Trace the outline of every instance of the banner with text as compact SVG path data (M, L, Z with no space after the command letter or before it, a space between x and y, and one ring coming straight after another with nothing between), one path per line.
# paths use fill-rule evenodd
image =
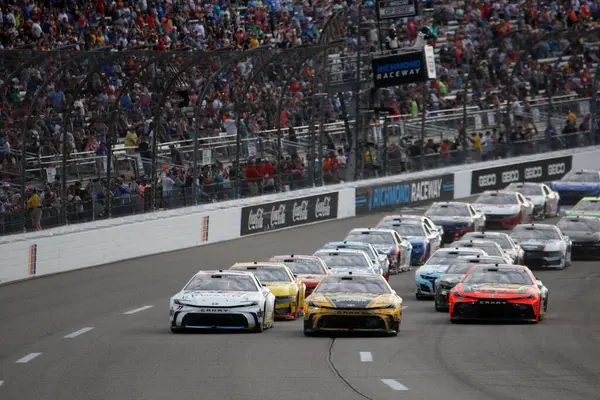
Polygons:
M471 194L477 194L489 190L498 190L503 189L510 184L516 182L547 182L560 179L568 173L572 167L572 156L566 156L542 160L502 166L472 171Z
M356 189L356 215L359 215L388 210L394 208L427 201L448 201L454 199L454 174L447 174L441 176L408 181L385 184L374 186L360 187Z
M322 221L336 219L338 214L338 192L332 192L318 195L251 206L242 208L241 221L241 236L270 231Z
M375 88L382 88L402 85L419 82L423 82L427 80L427 71L424 51L412 51L408 53L404 53L381 57L376 57L372 59L372 68Z

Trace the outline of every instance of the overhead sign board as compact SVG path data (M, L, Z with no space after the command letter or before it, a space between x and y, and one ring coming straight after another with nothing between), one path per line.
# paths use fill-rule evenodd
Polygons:
M373 57L372 64L374 84L375 88L382 88L426 81L428 76L425 59L425 54L422 50L405 53L396 54L382 57Z
M377 15L379 20L392 19L407 18L416 16L418 13L417 0L377 0Z

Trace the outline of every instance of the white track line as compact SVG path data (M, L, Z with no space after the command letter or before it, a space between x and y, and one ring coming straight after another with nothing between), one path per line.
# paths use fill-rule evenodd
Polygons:
M16 363L21 363L21 364L30 362L32 360L41 355L43 353L31 353L16 361Z
M74 338L81 335L86 333L94 329L93 327L86 327L71 333L63 337L66 339Z
M373 357L371 352L359 352L360 356L360 361L363 362L373 362Z
M392 389L396 391L405 391L410 390L405 386L403 385L399 382L393 379L381 379L381 381Z
M155 307L152 305L147 305L142 307L124 312L124 315L129 315L137 313Z

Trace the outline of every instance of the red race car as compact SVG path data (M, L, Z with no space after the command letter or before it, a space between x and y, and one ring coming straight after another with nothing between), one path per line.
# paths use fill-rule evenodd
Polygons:
M276 256L273 256L269 261L282 263L286 265L298 279L304 283L306 287L306 297L308 297L325 276L330 275L330 271L324 261L319 257L308 255L280 255Z
M536 322L543 320L547 312L548 298L548 290L541 281L537 280L526 266L499 264L475 265L450 292L448 300L450 321L454 323L469 320L490 320Z

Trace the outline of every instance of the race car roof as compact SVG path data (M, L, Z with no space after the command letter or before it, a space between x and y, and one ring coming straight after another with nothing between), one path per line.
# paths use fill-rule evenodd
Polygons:
M203 271L199 271L194 275L198 276L203 275L246 275L250 276L253 275L252 272L244 270L207 270L209 271L201 270Z
M287 267L284 263L274 262L258 262L254 261L256 262L242 262L236 263L230 268L234 268L263 267L276 267L283 268L287 269Z
M350 233L359 233L363 234L378 233L394 233L396 232L392 229L378 228L355 228L350 231Z
M458 260L476 264L485 264L492 263L490 264L500 263L504 263L505 260L501 257L497 256L488 256L479 254L479 255L458 256Z
M316 256L312 255L302 255L292 254L290 255L278 255L271 257L270 261L280 261L292 259L307 260L315 260L320 261L320 258Z
M320 249L315 252L315 255L320 254L331 254L335 255L335 253L356 254L367 254L365 251L357 249L340 248L336 248L334 249Z
M521 265L506 264L498 263L496 264L484 264L476 265L471 268L470 272L477 269L488 269L492 270L500 268L504 268L505 269L509 268L525 270L529 270L529 268L525 266Z
M380 279L380 278L384 280L385 282L385 278L383 276L374 274L354 273L351 270L350 272L330 275L323 279L345 280L360 279L374 279L372 278Z
M496 191L486 191L482 194L487 195L493 196L502 195L516 195L517 193L517 192L506 190L500 190Z
M389 220L402 219L419 220L423 220L427 217L425 217L421 215L408 215L403 214L399 215L388 215L382 218L382 220Z
M436 206L445 207L455 205L468 205L471 203L466 202L448 201L444 202L436 202L432 204L432 206Z
M466 239L464 240L459 240L452 243L451 242L451 246L456 247L460 247L465 244L474 244L472 245L481 244L497 243L491 240L479 239Z
M510 235L504 232L491 232L486 231L482 232L469 232L467 233L468 237L473 237L479 239L485 239L485 237L493 237L506 236L510 236Z
M536 187L543 185L542 183L532 182L515 182L517 183L512 183L507 187L515 187L519 188L531 186L531 187L535 186Z
M371 245L370 243L354 241L333 241L325 244L324 246L330 245L331 246L343 246L349 246L366 247L370 247Z

